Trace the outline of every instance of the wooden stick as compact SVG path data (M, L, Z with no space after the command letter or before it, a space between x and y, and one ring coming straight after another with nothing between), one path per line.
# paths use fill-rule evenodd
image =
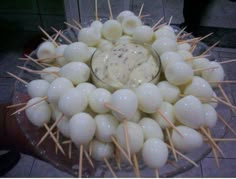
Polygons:
M168 128L165 129L165 130L167 134L167 137L171 147L172 152L174 156L176 163L178 161L177 157L173 143L172 138L171 140L170 132Z
M62 144L67 144L71 143L71 140L65 140L67 141L63 141Z
M199 37L195 38L184 40L177 42L177 44L189 43L194 42L200 39L198 38Z
M118 148L115 148L115 159L117 166L119 169L120 171L121 169L120 156L120 152Z
M29 85L27 84L29 83L19 77L13 74L14 73L7 72L7 74L21 82L25 84L25 85Z
M161 19L159 19L157 23L152 26L152 29L155 29L157 25L158 26L160 23L164 18L163 16Z
M106 158L103 158L104 161L109 170L114 178L118 178L117 177L115 173L110 164Z
M45 68L45 66L37 62L36 60L29 56L25 54L25 55L29 60L33 62L39 66L43 68Z
M213 138L214 141L219 142L235 142L236 140L236 138Z
M50 64L41 62L41 64L47 67L59 67L59 65L54 64Z
M26 103L20 103L16 104L7 106L7 108L13 108L17 107L28 104Z
M233 60L229 60L220 62L217 63L224 64L231 63L232 62L236 62L236 59L231 59Z
M192 71L194 72L204 71L208 70L215 69L219 68L219 66L214 66L216 67L211 67L200 69L196 69Z
M218 88L219 88L223 96L228 103L232 105L231 101L230 100L223 89L221 85L222 84L218 84ZM231 109L232 111L232 112L236 113L236 110Z
M181 133L169 119L163 114L161 110L158 109L157 111L162 117L174 130L182 137L184 136L181 134Z
M159 25L154 28L153 31L155 31L159 28L163 27L163 26L167 25L167 23L163 23Z
M127 120L125 120L124 119L123 124L125 135L125 140L126 148L129 159L131 159L130 143L129 138L128 131Z
M172 21L173 17L172 15L169 20L168 25L170 25Z
M72 142L69 143L68 151L68 155L69 159L71 159L72 149Z
M142 15L138 18L142 19L142 18L151 16L151 14L145 14L143 15Z
M135 175L137 178L140 178L140 175L139 166L136 154L132 154L133 162L134 163L133 167Z
M79 22L74 19L73 18L73 22L80 28L78 29L82 29L83 28Z
M113 19L113 15L111 7L110 0L107 0L109 11L110 15L109 19Z
M198 167L198 164L197 164L192 160L177 150L175 148L176 153L186 160L187 161L194 165L194 166ZM167 144L166 144L169 149L171 149L171 146Z
M83 166L82 168L83 162L83 145L80 145L80 151L79 164L79 168L78 175L79 173L78 177L81 178L82 178L82 170Z
M200 55L205 55L206 54L211 50L217 45L221 42L219 41L218 41L211 46L204 52Z
M56 138L58 142L59 140L59 136L60 138L59 134L60 136L58 128L56 132ZM56 144L55 149L56 155L58 152L58 148ZM50 129L49 128L49 130L50 130Z
M210 145L212 149L212 152L217 166L219 169L219 161L217 153L215 148L211 143ZM210 136L211 136L211 133L208 127L207 130L207 131Z
M229 125L219 113L217 113L218 118L219 118L224 125L235 135L236 135L236 133L234 129Z
M192 35L192 33L186 33L184 34L179 36L179 39L183 39L188 36Z
M201 41L206 38L214 34L213 32L212 32L208 34L203 37L202 37L198 40Z
M159 174L158 169L157 167L155 170L154 168L154 171L156 178L159 178Z
M48 37L48 38L57 48L58 46L58 44L53 40L55 39L51 39L53 38L40 26L37 27Z
M53 31L58 32L59 32L59 35L66 41L70 44L72 43L74 43L70 40L60 32L56 29L53 27L51 27Z
M120 111L114 107L110 104L108 103L104 103L104 106L109 109L114 111L120 115L124 117L122 118L126 118L125 114L124 114Z
M144 4L144 2L141 6L138 16L139 18L141 15L143 10Z
M91 158L86 150L84 150L85 155L88 161L92 168L94 168L94 165Z
M24 70L28 72L36 74L40 74L44 73L54 75L57 77L59 77L59 76L58 72L45 71L41 70L33 70L25 67L19 66L16 67L23 70Z
M222 103L231 108L236 110L236 106L233 105L228 103L225 101L215 96L213 96L211 97Z
M30 108L28 107L32 107L32 106L37 104L47 99L47 96L44 97L38 101L35 102L30 105L27 106L27 105L23 107L16 111L12 114L10 115L13 115L19 112L24 111L24 110Z
M98 11L97 0L95 0L95 18L98 22L99 19L98 18Z
M49 132L50 135L53 140L58 147L59 149L63 154L64 156L65 154L65 153L63 149L55 137L52 133L53 132ZM49 128L45 122L44 127L47 129L45 130L49 130Z
M59 30L53 39L55 42L56 40L59 36L61 32L61 30Z
M64 22L65 24L73 29L77 30L77 31L81 30L79 28L67 22Z
M39 146L45 139L49 134L61 120L64 116L65 115L61 113L57 118L53 124L50 128L49 131L47 131L44 135L43 137L42 135L42 137L38 143L37 146Z
M211 144L217 149L220 154L224 157L224 153L223 152L215 142L212 138L203 127L201 127L199 128L202 133L206 136Z
M187 62L185 61L191 61L195 59L208 57L210 55L198 55L200 56L196 56L189 58L188 58L183 61Z
M124 150L119 144L113 136L111 136L111 138L113 142L115 145L124 156L130 164L131 165L133 165L132 162Z
M187 27L185 26L176 36L177 40L180 36L184 31Z
M92 153L92 148L93 150L92 146L93 142L92 139L89 144L89 154L91 157Z

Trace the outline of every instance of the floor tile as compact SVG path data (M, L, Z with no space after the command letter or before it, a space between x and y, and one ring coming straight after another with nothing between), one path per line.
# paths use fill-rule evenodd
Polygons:
M213 158L206 158L202 161L203 177L236 177L236 169L235 171L236 165L236 159L221 159L219 160L220 164L220 168L218 169Z
M31 169L32 169L33 161L34 163L34 158L28 155L22 154L21 153L21 158L20 160L15 167L6 174L6 177L29 177Z
M72 177L72 176L65 172L63 172L57 169L51 165L43 161L36 159L33 166L32 170L30 174L30 177Z

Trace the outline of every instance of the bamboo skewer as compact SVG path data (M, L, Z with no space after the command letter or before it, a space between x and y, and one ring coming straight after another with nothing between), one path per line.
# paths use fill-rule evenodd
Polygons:
M94 168L94 165L91 158L86 150L84 150L85 157L86 157L88 161L92 168Z
M110 164L106 158L103 159L106 165L114 178L118 178L117 177L115 173Z
M179 31L179 32L176 36L176 37L178 40L180 36L184 31L187 27L184 27L183 29Z
M61 119L65 116L61 113L57 118L56 120L50 128L49 131L48 130L40 140L37 145L38 146L44 141L49 134L61 120Z
M221 64L225 64L233 62L236 62L236 59L232 59L230 60L219 62Z
M159 19L157 23L152 26L153 31L161 22L164 18L165 17L163 17Z
M60 135L58 128L56 132L56 137L57 141L59 141ZM56 144L55 149L56 155L58 152L58 148ZM49 128L49 130L50 130L50 129Z
M177 42L177 44L189 43L194 42L199 40L198 36L197 38L194 38L181 41Z
M60 36L66 41L70 44L72 43L74 43L70 40L64 35L56 29L54 27L50 27L56 32L59 32L59 36Z
M198 167L198 164L197 164L192 160L177 150L175 148L176 153L190 163L197 167ZM166 144L169 149L171 149L171 146L167 144Z
M140 178L140 175L139 166L136 154L132 154L133 162L134 163L133 167L135 175L137 178Z
M214 156L217 167L219 167L219 161L216 149L215 148L211 143L210 145L212 149L213 156ZM211 136L211 133L208 127L207 129L207 133L208 131L209 136Z
M236 80L226 80L222 81L208 81L208 83L227 83L225 84L230 83L236 83Z
M219 147L208 133L203 127L200 127L200 131L207 137L209 141L217 150L224 158L224 153L223 152Z
M231 101L230 100L224 91L220 83L218 86L218 87L220 90L220 91L227 102L232 105ZM231 111L235 113L236 111L236 110L230 109L233 110Z
M118 148L115 148L115 159L117 166L119 169L120 170L121 170L121 166L120 157L120 152Z
M217 113L218 119L221 120L222 123L235 135L236 135L236 133L234 129L229 125L219 113Z
M44 73L53 75L57 77L59 77L58 73L57 72L53 72L40 70L33 70L25 67L19 66L16 67L23 70L24 70L28 72L36 74L40 74Z
M133 165L132 162L126 153L116 140L112 135L111 138L112 141L119 150L124 156L128 161L130 164L131 165Z
M223 100L215 96L211 97L213 98L220 102L233 109L236 110L236 106L234 106L231 104L230 104Z
M157 168L155 169L154 170L154 171L156 178L159 178L159 173Z
M29 108L29 107L33 107L32 106L37 104L47 99L47 96L46 96L41 99L42 100L36 101L37 102L30 104L32 105L25 106L21 108L10 115L15 115L17 113L25 110Z
M98 22L99 19L98 18L98 11L97 0L95 0L95 18Z
M171 16L168 23L168 27L171 23L173 18L173 16Z
M202 71L210 70L219 68L219 66L214 66L216 67L210 67L201 69L197 69L193 70L193 72L197 72Z
M71 28L76 30L78 31L81 30L77 27L67 22L64 22L65 24Z
M82 168L83 162L83 145L80 145L80 149L79 162L79 166L78 177L81 178L82 178L82 170L83 166Z
M14 73L7 72L7 74L21 82L26 85L29 85L27 84L29 83L24 80L13 74Z
M82 29L82 27L80 23L74 19L73 18L73 22L80 28L78 29Z
M211 50L217 45L221 42L219 41L218 41L211 46L204 52L200 55L205 55L206 54Z
M123 120L123 124L125 135L125 141L127 153L128 154L128 158L131 159L131 158L130 143L128 133L127 120Z
M69 159L71 159L72 153L72 142L70 141L68 149L68 155Z
M165 130L167 134L167 137L171 147L171 150L175 159L176 163L178 161L177 157L173 143L172 138L171 140L170 132L168 128L165 129Z
M13 108L17 107L28 104L26 103L17 103L19 104L15 104L7 106L7 108Z
M110 15L109 19L113 19L113 15L111 7L110 0L107 0L109 11Z
M44 68L46 67L38 62L36 62L38 61L29 56L25 54L25 58L26 57L31 61L32 61L39 66L43 68Z
M182 137L184 136L181 134L181 133L169 119L163 114L161 110L158 109L157 111L162 117L174 130Z
M57 47L58 47L58 44L54 41L56 40L52 39L52 37L40 26L37 27L45 34L43 35L46 35L51 42Z
M65 153L63 149L55 137L50 131L49 133L50 135L53 140L57 146L59 150L63 153L64 156L65 154ZM49 130L49 128L45 122L44 127L47 129L45 130Z
M191 61L195 59L208 57L210 55L198 55L200 56L196 56L189 58L188 58L183 61L187 62L185 61Z
M144 5L144 2L141 6L141 7L139 11L138 17L140 17L142 13Z

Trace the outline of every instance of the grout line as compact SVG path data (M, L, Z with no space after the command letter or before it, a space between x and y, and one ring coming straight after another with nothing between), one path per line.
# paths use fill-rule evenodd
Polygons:
M34 157L32 164L28 177L30 177L31 176L33 167L34 167L34 164L36 160Z

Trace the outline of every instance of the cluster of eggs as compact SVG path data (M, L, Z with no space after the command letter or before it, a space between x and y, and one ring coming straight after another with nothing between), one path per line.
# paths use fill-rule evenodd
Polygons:
M143 24L140 18L130 11L122 11L116 19L111 19L103 23L94 20L89 27L82 28L78 34L78 41L70 44L61 44L57 46L48 40L44 42L37 48L37 57L47 63L56 64L61 67L49 67L42 70L41 79L32 80L27 86L28 93L31 98L27 103L26 114L32 124L41 127L51 119L56 120L59 116L63 116L57 126L62 135L71 139L77 147L81 145L87 146L90 142L92 146L92 158L99 161L114 157L115 146L112 140L113 136L126 151L125 126L123 120L127 121L128 136L130 144L130 153L133 154L141 152L143 160L148 167L157 168L165 166L169 154L163 130L170 128L172 141L175 148L183 152L189 152L203 145L203 136L196 130L202 127L214 127L217 120L217 114L215 110L217 103L211 100L215 95L213 88L215 83L209 83L209 81L222 81L224 77L224 71L221 65L214 61L210 61L206 58L193 58L191 51L191 43L179 43L173 28L169 25L164 25L154 31L152 27ZM91 68L89 64L92 55L97 48L106 46L104 51L113 49L113 41L127 40L131 39L150 44L160 56L164 78L156 84L146 82L133 89L119 89L112 91L96 86L90 81ZM198 69L210 68L204 71ZM174 123L176 128L172 129Z

